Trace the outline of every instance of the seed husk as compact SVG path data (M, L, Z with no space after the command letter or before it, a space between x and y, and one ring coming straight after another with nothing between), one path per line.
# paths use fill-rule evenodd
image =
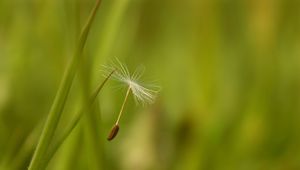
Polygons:
M115 138L119 130L119 125L117 124L115 124L111 130L108 136L107 140L110 141Z

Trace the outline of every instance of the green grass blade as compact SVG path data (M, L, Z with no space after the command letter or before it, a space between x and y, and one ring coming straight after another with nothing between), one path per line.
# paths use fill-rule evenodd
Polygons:
M53 103L48 116L42 133L30 164L29 167L30 170L36 170L43 169L44 165L42 165L44 161L44 157L53 137L55 131L66 102L67 97L69 93L71 86L79 64L82 57L81 56L85 44L90 30L91 25L94 19L101 2L101 0L97 0L97 1L91 13L89 18L81 33L78 44L71 62L65 73L56 96Z
M68 137L74 129L81 119L81 118L85 112L88 112L91 108L96 99L97 96L105 84L111 76L115 71L115 70L111 72L106 78L96 89L92 94L89 99L88 105L83 106L83 107L75 116L70 124L65 130L58 138L54 144L50 148L46 156L45 160L45 164L48 164L51 159L59 148Z

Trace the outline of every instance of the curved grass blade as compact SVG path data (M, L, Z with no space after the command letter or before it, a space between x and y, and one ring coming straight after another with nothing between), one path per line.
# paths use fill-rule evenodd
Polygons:
M82 58L82 52L84 47L93 21L95 17L97 11L101 3L101 0L97 0L95 5L89 17L87 22L82 31L72 60L65 73L51 108L44 126L44 128L33 156L29 166L29 170L37 170L44 169L45 165L43 165L45 155L54 135L56 129L63 110L74 78L77 70L78 70L78 66Z
M72 121L69 125L65 130L58 138L50 148L46 155L45 162L43 162L47 165L51 159L55 154L60 147L68 137L74 129L81 119L85 112L89 112L97 97L103 87L108 80L116 70L113 70L105 79L96 89L92 94L89 99L88 105L83 106L83 107L75 116Z

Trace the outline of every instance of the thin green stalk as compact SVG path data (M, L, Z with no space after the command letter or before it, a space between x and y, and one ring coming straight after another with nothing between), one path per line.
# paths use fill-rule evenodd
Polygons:
M79 64L82 58L82 52L86 42L90 29L92 23L94 19L101 2L101 0L97 0L88 20L81 33L78 44L71 62L66 71L63 78L53 103L46 121L40 138L32 159L29 166L29 170L37 170L44 169L45 165L43 165L45 155L50 144L52 140L54 133L56 129L63 110L65 105L66 101L68 95Z
M96 89L92 94L89 99L88 105L83 106L83 107L75 116L72 121L62 134L58 138L49 150L46 156L45 161L46 166L60 147L68 137L74 129L81 119L85 112L87 112L93 107L91 107L95 101L97 96L105 84L111 76L115 71L114 69L106 78Z
M10 165L8 169L21 169L21 168L24 164L27 159L26 159L28 155L30 155L34 149L34 145L33 147L32 143L37 143L38 136L41 132L42 124L41 124L42 122L36 125L36 126L32 131L26 138L23 142L18 150L17 154L15 154L12 160L11 160L9 165Z

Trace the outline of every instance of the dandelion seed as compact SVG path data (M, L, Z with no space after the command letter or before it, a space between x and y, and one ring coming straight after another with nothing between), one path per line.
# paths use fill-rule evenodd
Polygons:
M117 134L119 130L119 125L114 125L109 134L107 140L112 141L110 140L114 139Z
M130 92L132 92L132 93L137 104L140 103L143 105L150 104L154 102L156 95L157 94L159 90L159 86L149 85L142 85L141 81L140 83L139 81L143 74L145 69L141 67L136 69L131 75L128 69L128 68L117 59L116 58L116 62L112 62L111 66L102 66L106 69L103 70L104 74L104 76L107 76L112 70L116 70L114 75L113 73L113 78L120 82L125 84L127 87L127 91L122 105L116 122L109 135L108 138L109 141L113 139L117 134L119 129L119 122L121 117ZM148 88L147 87L152 87L152 89Z
M144 72L144 67L138 67L131 75L127 67L123 64L117 59L116 58L116 62L112 62L111 66L103 66L104 68L103 72L105 77L113 70L116 70L115 75L114 73L112 77L116 80L124 84L129 87L133 94L134 98L136 102L142 104L142 105L151 104L154 102L156 95L159 92L160 88L159 86L148 84L142 83L140 80Z

